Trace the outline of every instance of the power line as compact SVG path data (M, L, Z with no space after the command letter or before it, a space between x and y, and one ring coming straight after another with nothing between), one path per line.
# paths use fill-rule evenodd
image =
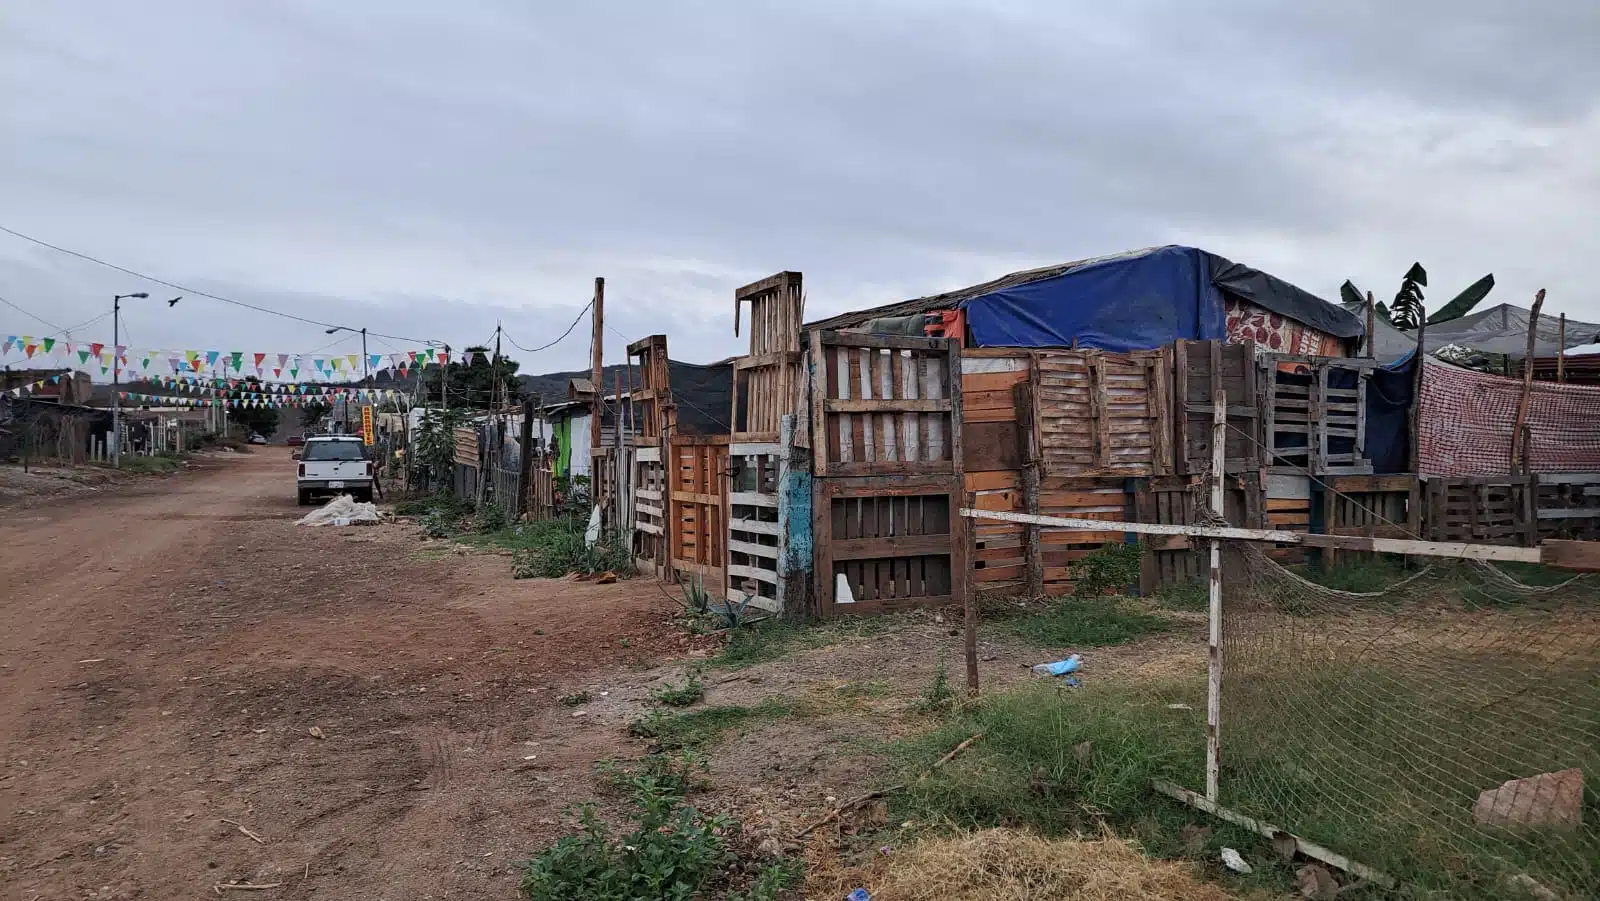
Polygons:
M580 312L564 332L555 340L536 348L526 348L521 345L502 329L501 334L516 348L526 353L533 353L542 351L554 346L569 336L583 317L593 306L592 299Z
M31 243L148 281L198 296L204 297L228 304L325 328L342 328L336 324L312 319L211 293L162 279L48 242L0 225L0 231ZM402 336L382 334L382 337L425 345L426 340ZM370 331L368 335L380 335Z
M56 330L55 335L69 331L19 306L3 297L0 297L0 302L13 309L39 322Z

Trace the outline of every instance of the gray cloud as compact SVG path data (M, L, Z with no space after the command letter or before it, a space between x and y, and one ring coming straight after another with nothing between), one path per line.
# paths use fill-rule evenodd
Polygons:
M781 268L805 271L813 316L960 286L1025 266L1171 241L1191 242L1270 270L1329 298L1346 276L1380 291L1421 258L1443 291L1495 270L1506 301L1549 287L1551 309L1596 319L1591 239L1600 224L1600 9L1577 3L1350 2L1333 7L1265 2L1085 4L994 2L555 4L236 4L155 0L144 4L29 4L0 18L0 223L185 284L320 319L463 344L479 340L499 321L526 347L554 339L587 300L593 275L608 277L608 359L620 360L623 338L666 331L679 357L706 361L739 352L729 322L733 287ZM57 321L90 319L134 280L0 236L0 295ZM129 323L138 342L294 351L328 342L319 329L195 299L171 314L139 310ZM531 372L584 366L587 328L523 364ZM35 326L0 309L0 331Z

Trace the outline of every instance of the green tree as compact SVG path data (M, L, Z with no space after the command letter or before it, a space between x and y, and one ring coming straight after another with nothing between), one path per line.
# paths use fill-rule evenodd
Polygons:
M262 394L262 386L258 378L251 376L240 381L225 392L229 403L229 416L231 421L253 433L257 433L270 438L277 430L279 422L279 411L274 407L246 405L257 399L248 397L251 393Z
M306 404L301 408L300 417L302 427L309 429L315 429L331 412L331 406L324 401L315 401Z
M465 349L460 356L465 362L453 361L448 364L449 402L450 407L490 408L498 396L503 402L514 404L521 400L520 386L516 377L519 364L503 355L496 357L490 348L474 345ZM436 401L440 399L441 368L435 366L428 370L426 376L429 399ZM499 395L496 391L497 383L501 385Z

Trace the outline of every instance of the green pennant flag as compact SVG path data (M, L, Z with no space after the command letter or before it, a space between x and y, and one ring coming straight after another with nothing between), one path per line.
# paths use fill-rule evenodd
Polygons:
M44 353L50 353L57 339L48 337L43 339L42 344Z
M231 360L233 368L237 371L241 370L242 362L243 352L235 351L231 353Z
M78 351L81 364L86 364L90 354L89 350L84 349Z

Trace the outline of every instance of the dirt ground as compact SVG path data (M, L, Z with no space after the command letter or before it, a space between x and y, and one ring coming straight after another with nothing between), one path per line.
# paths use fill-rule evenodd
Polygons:
M0 519L0 672L5 771L0 776L0 875L8 899L164 899L208 895L218 883L278 884L261 898L477 899L515 897L518 863L567 831L566 807L596 795L595 762L644 752L625 732L657 683L679 676L707 653L671 623L676 604L650 579L603 585L511 578L507 559L426 540L409 524L315 529L299 526L287 448L205 460L179 475L7 510ZM924 613L736 673L708 672L706 704L746 704L777 695L804 701L813 714L730 735L711 755L716 799L759 836L784 837L874 776L873 744L917 726L909 710L941 661L960 682L960 643L952 622ZM1193 637L1172 635L1096 658L1096 678L1198 655ZM987 635L980 648L985 685L1029 677L1021 665L1042 653ZM561 695L583 690L593 699L578 709L560 704Z

